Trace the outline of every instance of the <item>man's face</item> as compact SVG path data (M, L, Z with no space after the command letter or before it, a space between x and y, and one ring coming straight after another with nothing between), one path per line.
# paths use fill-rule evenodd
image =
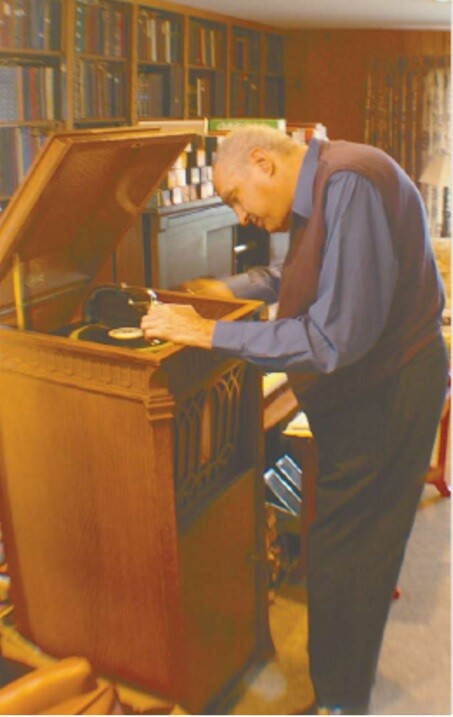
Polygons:
M217 192L224 202L233 208L238 218L239 223L243 225L252 224L269 232L282 231L288 228L291 205L291 197L287 190L281 174L271 154L258 148L251 152L247 165L236 172L229 166L225 160L216 164L214 172L214 183Z

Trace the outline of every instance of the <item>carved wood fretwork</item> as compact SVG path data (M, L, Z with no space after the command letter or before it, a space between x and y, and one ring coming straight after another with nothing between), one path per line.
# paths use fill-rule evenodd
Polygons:
M216 492L222 489L237 473L237 450L240 425L241 399L245 395L244 386L246 372L244 363L238 363L221 375L215 383L189 396L181 406L176 408L175 427L174 469L177 513L180 521L184 522Z

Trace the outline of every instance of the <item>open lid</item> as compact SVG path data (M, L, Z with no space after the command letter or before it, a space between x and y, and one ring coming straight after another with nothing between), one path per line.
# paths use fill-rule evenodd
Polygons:
M123 128L104 130L91 130L56 133L50 137L6 209L0 223L0 304L4 306L14 298L19 326L36 330L50 331L70 321L89 289L90 282L144 207L149 196L179 155L193 138L193 134L162 134L152 130Z

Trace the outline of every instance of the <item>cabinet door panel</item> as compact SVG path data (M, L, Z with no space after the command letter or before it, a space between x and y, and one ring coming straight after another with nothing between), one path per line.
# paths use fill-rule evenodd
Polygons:
M253 655L257 644L257 604L262 596L258 595L256 548L257 527L256 523L254 471L250 471L221 494L194 522L182 536L180 547L180 557L183 587L186 643L188 647L189 682L188 689L189 694L188 705L192 711L198 712L201 706L206 706L225 685L236 677Z

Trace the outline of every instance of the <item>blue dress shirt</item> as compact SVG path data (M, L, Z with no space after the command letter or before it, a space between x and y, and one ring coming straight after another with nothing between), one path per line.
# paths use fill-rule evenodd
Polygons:
M371 349L384 327L392 300L398 273L398 262L380 194L371 182L362 175L349 171L340 171L331 176L327 185L324 215L326 235L317 296L307 313L296 318L288 318L265 322L217 322L213 333L213 347L247 360L268 371L328 373L355 362ZM319 145L317 140L312 140L301 167L293 203L293 211L307 219L312 211L312 188L318 160Z

